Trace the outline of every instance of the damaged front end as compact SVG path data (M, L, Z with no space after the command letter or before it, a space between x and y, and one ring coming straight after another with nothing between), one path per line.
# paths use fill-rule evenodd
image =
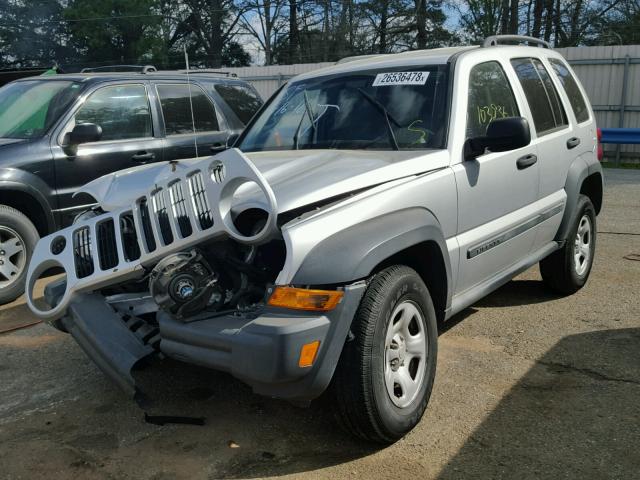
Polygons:
M258 169L239 150L229 150L213 157L162 165L147 169L146 188L140 188L140 174L136 171L137 188L118 192L115 185L100 184L100 207L80 217L74 225L41 239L32 257L27 280L27 304L36 315L71 333L81 347L109 377L132 396L138 393L131 371L138 361L158 351L184 361L226 371L250 384L259 393L295 399L310 399L318 395L328 383L340 350L328 345L328 337L338 334L344 338L361 293L361 286L345 287L343 301L330 312L292 311L267 304L278 275L285 263L286 247L277 223L276 197ZM45 286L45 300L34 298L35 281L53 268L64 269L64 276ZM315 366L301 365L298 357L304 345L316 342L322 345ZM318 367L321 358L331 356L329 370ZM130 178L125 171L120 188Z

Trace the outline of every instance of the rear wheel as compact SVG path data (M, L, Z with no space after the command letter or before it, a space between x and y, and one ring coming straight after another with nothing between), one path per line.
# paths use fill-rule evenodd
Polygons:
M427 287L415 271L405 266L394 266L377 273L370 281L352 325L353 340L346 343L335 373L332 386L336 401L338 421L349 431L360 438L381 443L391 443L401 438L419 422L426 408L430 395L436 368L437 346L437 328L435 312Z
M29 260L39 237L37 230L31 222L25 215L11 207L0 205L0 304L9 303L24 293L26 276Z
M560 249L541 261L540 266L541 275L546 285L553 290L562 294L571 294L583 287L589 276L595 254L596 234L596 214L592 203L588 197L580 195L577 203L575 212L565 245Z

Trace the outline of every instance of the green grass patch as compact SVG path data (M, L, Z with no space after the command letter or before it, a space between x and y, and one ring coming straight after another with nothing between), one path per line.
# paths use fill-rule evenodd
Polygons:
M617 164L616 166L614 162L601 162L602 167L605 168L611 168L632 169L640 169L640 163L622 162L618 165Z

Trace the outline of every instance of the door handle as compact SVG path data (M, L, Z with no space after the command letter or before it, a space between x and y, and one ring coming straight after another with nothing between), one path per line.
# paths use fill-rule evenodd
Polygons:
M569 139L568 139L566 143L568 149L572 149L576 147L580 144L580 139L577 137L573 137Z
M214 153L217 153L223 151L227 149L227 147L225 144L219 143L215 143L210 147L210 151Z
M518 158L516 163L517 165L518 170L521 170L529 167L533 165L537 162L537 156L533 154L529 154L522 157Z
M131 157L132 161L143 164L154 160L155 158L155 154L150 152L146 152L142 151L135 154Z

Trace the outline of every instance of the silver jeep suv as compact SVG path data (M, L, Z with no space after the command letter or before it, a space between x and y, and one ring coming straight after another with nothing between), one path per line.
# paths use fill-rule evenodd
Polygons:
M594 257L596 216L601 208L603 187L596 127L587 96L564 59L541 41L525 37L491 37L481 47L451 48L351 59L295 78L272 97L231 149L211 157L148 165L107 175L86 185L81 191L96 198L99 206L81 215L72 226L40 240L29 268L27 292L30 309L58 328L71 333L86 353L128 393L141 395L129 371L139 360L154 353L228 372L250 385L256 393L307 403L329 389L341 424L363 439L392 443L417 425L428 403L436 369L438 322L443 322L539 261L544 282L557 293L572 294L586 283ZM44 300L34 298L34 282L56 266L66 275L48 282Z

